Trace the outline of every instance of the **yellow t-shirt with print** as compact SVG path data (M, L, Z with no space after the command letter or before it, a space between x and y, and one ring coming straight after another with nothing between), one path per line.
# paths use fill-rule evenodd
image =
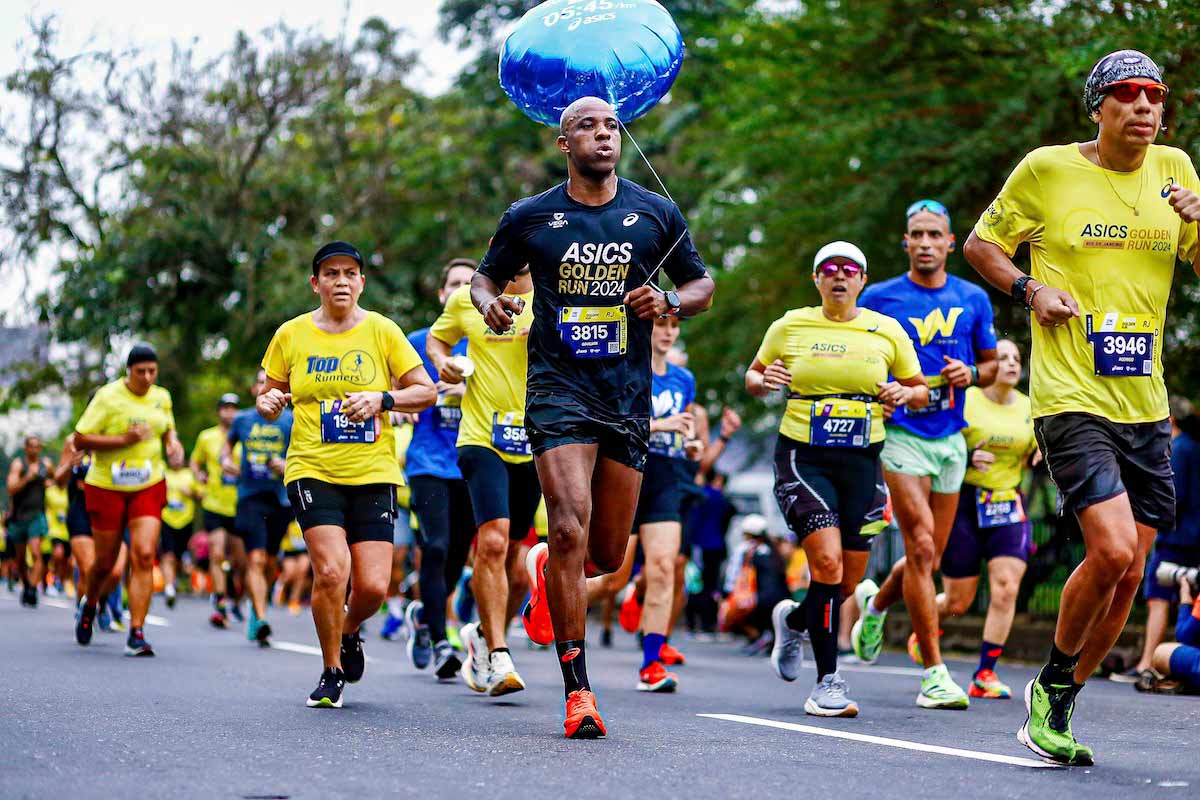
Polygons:
M271 379L289 384L296 419L286 460L285 481L289 483L305 477L339 485L401 484L402 476L396 455L394 425L386 412L362 423L353 423L340 413L340 405L349 393L393 390L393 381L424 364L397 324L375 312L367 312L366 317L351 329L341 333L327 333L314 324L312 311L281 324L271 341L261 364Z
M840 403L832 399L841 396L875 397L890 374L902 380L920 375L921 370L911 339L900 324L892 318L865 308L853 320L839 322L828 319L820 307L805 307L788 312L769 327L757 354L758 361L768 366L781 359L792 376L787 407L780 426L780 434L803 443L812 443L813 412L856 417L865 412L870 414L869 443L882 442L885 437L882 407L876 400L850 400ZM823 403L820 398L832 398Z
M126 433L132 424L146 424L151 430L150 438L134 444L119 448L98 450L93 453L93 462L85 479L86 484L111 490L133 492L149 487L163 480L166 469L163 453L162 436L175 428L171 395L165 388L153 384L145 395L139 396L130 391L123 378L99 388L74 428L80 434L119 435Z
M70 540L66 524L66 516L68 508L68 497L66 489L56 484L52 484L45 489L45 515L48 527L48 539L64 541Z
M456 290L448 300L443 311L429 331L429 335L451 346L466 338L468 342L467 356L475 366L474 372L466 381L466 391L461 402L462 414L457 442L457 446L478 446L491 449L507 462L517 464L531 461L524 433L524 416L528 367L527 340L533 321L533 291L516 295L525 301L524 311L513 319L513 326L504 334L493 334L470 300L470 286L463 286Z
M223 516L232 517L236 516L237 496L237 478L224 473L220 463L220 455L229 431L218 425L201 431L197 438L192 454L192 460L200 465L207 477L204 494L201 505L204 510ZM232 456L235 463L240 463L240 443L235 445Z
M168 469L166 477L167 487L167 504L162 513L162 519L164 524L176 529L184 528L192 523L195 515L195 502L193 496L196 484L195 477L189 468L177 469Z
M1126 174L1102 169L1083 156L1076 144L1040 148L1027 155L1010 175L1001 192L974 227L976 235L1013 255L1022 241L1030 244L1033 279L1069 293L1079 305L1080 317L1054 329L1032 323L1031 398L1034 417L1082 411L1120 423L1155 422L1169 417L1162 359L1165 314L1177 258L1194 263L1197 253L1197 224L1184 224L1168 203L1171 182L1200 192L1200 180L1188 155L1178 148L1151 145L1140 169Z
M1012 402L1003 406L990 400L982 389L973 385L967 389L964 408L964 417L968 427L963 432L969 452L981 448L995 455L994 462L986 472L969 465L964 480L968 485L993 490L1005 490L1020 487L1022 472L1029 456L1036 449L1030 399L1026 395L1014 390L1011 395Z

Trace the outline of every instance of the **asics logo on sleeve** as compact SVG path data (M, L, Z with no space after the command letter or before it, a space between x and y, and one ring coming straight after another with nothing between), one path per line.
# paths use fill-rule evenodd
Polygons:
M957 321L964 309L960 307L952 307L947 318L941 309L934 309L923 319L912 317L907 318L913 325L917 332L920 343L924 346L929 344L934 339L935 334L945 337L951 336L954 332Z

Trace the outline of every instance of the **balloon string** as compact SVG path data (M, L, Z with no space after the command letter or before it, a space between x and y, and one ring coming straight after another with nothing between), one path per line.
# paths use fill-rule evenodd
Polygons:
M624 135L630 140L658 183L667 199L675 204L674 200L665 184L640 146L623 122L618 120ZM686 236L687 232L686 228L668 250L642 285L648 285L660 292L664 291L653 280L666 261Z

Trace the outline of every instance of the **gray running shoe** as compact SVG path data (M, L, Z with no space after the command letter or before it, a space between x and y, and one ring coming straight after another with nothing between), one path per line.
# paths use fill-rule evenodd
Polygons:
M847 685L838 672L826 676L815 685L804 705L805 712L810 715L826 717L856 717L859 709L857 703L847 697Z
M804 648L804 641L808 633L796 631L787 626L786 618L794 609L799 608L800 604L788 599L783 599L776 604L772 612L772 619L774 630L774 641L770 658L773 669L780 678L791 683L799 677L802 667Z

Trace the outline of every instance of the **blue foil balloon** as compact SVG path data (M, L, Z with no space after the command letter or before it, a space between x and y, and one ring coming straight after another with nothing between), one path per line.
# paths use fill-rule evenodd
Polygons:
M681 68L684 55L683 39L669 12L654 0L547 0L526 13L502 46L499 63L499 83L511 99L530 119L557 127L562 111L573 101L586 95L607 99L616 108L620 121L627 123L647 113L669 91Z

